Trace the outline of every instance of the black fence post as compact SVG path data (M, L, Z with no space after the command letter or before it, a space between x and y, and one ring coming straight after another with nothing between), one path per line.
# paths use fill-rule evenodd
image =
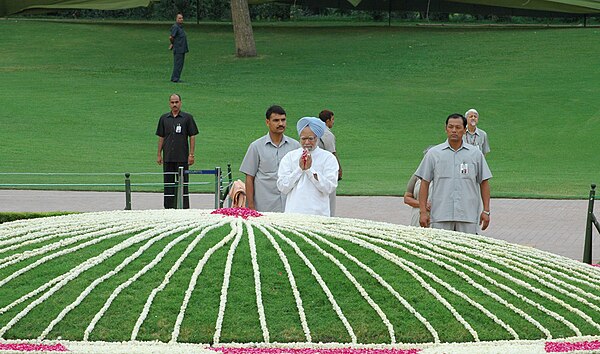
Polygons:
M222 175L221 168L219 167L215 167L215 209L218 209L222 206L221 201L221 189Z
M130 173L125 173L125 189L126 203L125 210L131 210L131 188Z
M183 209L184 189L184 170L183 166L180 166L178 171L177 192L177 198L176 196L177 204L177 209Z
M595 197L595 191L596 185L592 183L589 197L588 210L586 222L586 232L585 236L584 247L583 262L588 264L592 264L592 224L594 223L595 219L593 212L594 203Z

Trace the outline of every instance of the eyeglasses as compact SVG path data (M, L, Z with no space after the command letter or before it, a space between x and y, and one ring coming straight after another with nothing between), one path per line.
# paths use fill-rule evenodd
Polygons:
M310 142L312 142L316 140L316 137L314 136L310 136L308 137L302 137L300 138L302 142L304 142L308 140Z

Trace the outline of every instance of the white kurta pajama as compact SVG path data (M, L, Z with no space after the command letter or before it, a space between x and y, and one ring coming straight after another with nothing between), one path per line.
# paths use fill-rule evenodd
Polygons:
M291 151L281 160L278 172L277 188L284 194L287 194L287 200L285 208L285 213L295 213L317 215L330 216L329 196L337 187L338 169L339 169L337 161L334 155L329 152L317 147L311 153L312 161L312 165L310 169L304 171L300 168L299 163L303 150L302 148Z

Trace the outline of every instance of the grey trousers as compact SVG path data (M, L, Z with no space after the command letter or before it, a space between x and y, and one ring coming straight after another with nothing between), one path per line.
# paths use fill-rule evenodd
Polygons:
M173 54L174 58L174 63L173 70L171 78L171 82L172 81L176 82L180 80L181 73L184 65L185 53L175 53Z
M474 234L478 234L479 230L479 225L475 223L461 222L454 222L451 221L447 222L432 222L430 227L437 229L442 229L461 232L465 233Z

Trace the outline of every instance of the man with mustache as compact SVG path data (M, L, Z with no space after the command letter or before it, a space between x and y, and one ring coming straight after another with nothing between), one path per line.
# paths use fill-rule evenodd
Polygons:
M281 106L273 105L266 110L266 125L269 130L267 134L251 143L240 167L240 171L246 175L245 182L247 204L248 208L263 212L283 212L286 201L286 196L281 194L277 187L277 172L281 161L288 152L300 147L298 141L284 135L286 127L286 112Z
M492 176L483 154L477 147L463 142L463 136L466 130L467 120L460 114L456 113L448 116L446 120L446 128L447 140L443 143L429 149L415 173L421 180L421 186L419 195L420 223L421 227L429 227L450 230L474 234L478 233L478 222L483 231L488 227L490 220L490 191L489 180ZM428 213L427 204L429 193L429 184L433 182L431 194L431 214ZM481 203L483 203L483 211L479 212Z
M182 102L180 94L172 94L169 99L170 112L164 114L160 117L156 132L158 138L158 145L157 164L163 165L164 179L164 209L176 208L176 188L173 184L175 183L175 172L178 172L179 167L183 167L186 171L195 161L195 137L198 133L198 129L193 117L191 114L181 111ZM189 175L184 174L184 192L183 208L188 209L189 207L188 185Z
M304 117L298 121L297 128L302 147L288 153L283 159L279 167L277 186L282 193L287 195L287 201L285 209L285 213L295 213L331 216L329 196L337 188L339 166L336 158L332 153L318 147L318 141L324 134L327 125L318 118L314 117Z

